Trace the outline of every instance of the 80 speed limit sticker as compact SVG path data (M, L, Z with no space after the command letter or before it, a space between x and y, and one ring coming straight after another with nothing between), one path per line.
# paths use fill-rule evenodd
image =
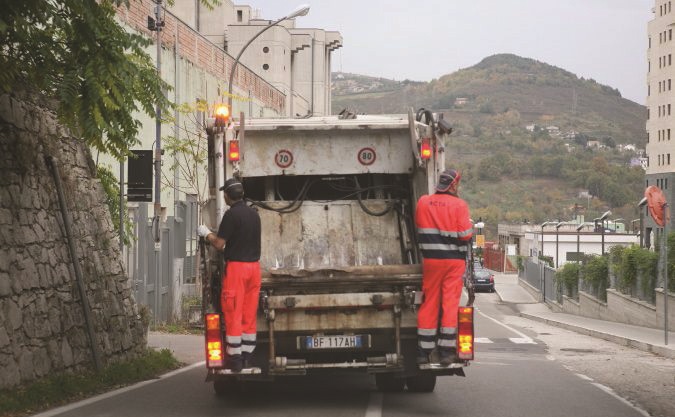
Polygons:
M371 165L375 162L376 158L376 153L374 149L369 147L364 148L360 149L357 155L358 161L363 165Z
M293 162L293 155L289 150L283 149L278 151L275 155L275 164L281 168L288 168Z

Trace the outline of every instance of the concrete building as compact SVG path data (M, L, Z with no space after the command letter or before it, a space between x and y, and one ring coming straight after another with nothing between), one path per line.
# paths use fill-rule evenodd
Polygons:
M547 222L542 225L498 225L499 243L500 247L506 247L510 244L516 245L516 253L521 256L532 257L546 256L552 258L554 266L562 266L565 262L577 261L579 254L589 254L600 255L609 252L610 248L617 245L628 246L639 243L639 234L623 233L622 223L614 222L605 223L605 232L595 230L595 224L591 222L583 222L582 218L580 222L561 222L557 224L553 222ZM581 230L576 229L583 224Z
M647 144L646 148L647 160L645 186L655 185L662 189L671 208L675 202L673 190L675 183L675 108L675 85L675 63L673 57L675 53L675 38L674 34L675 12L672 0L656 0L652 9L654 16L652 20L648 23L647 80L648 91L646 101L648 112L648 119L646 124L647 136ZM663 228L657 226L647 211L643 206L645 245L653 247L663 232ZM668 225L669 230L673 230L673 217Z
M322 116L331 114L331 53L342 46L342 38L339 32L315 28L297 28L295 19L289 19L267 30L248 46L239 61L285 95L285 110L282 116L289 117ZM190 0L176 0L171 10L194 29L217 45L221 45L228 54L236 57L251 38L274 20L261 19L260 12L246 5L236 5L228 0L223 0L220 5L210 10L198 1ZM234 115L241 111L246 111L248 93L244 91L243 97L233 97Z

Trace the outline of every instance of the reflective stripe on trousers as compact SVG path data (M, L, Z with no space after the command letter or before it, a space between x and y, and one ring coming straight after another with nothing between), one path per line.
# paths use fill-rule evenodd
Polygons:
M222 281L221 306L224 317L228 356L239 355L243 352L253 352L256 340L256 322L261 280L260 266L258 262L244 262L228 261L225 274Z
M418 312L418 338L420 345L423 349L433 349L433 337L436 333L441 305L443 313L441 319L441 334L438 342L439 346L449 347L454 346L454 341L456 337L457 315L463 283L462 278L465 268L465 261L457 259L425 259L423 261L423 284L424 300ZM433 328L433 333L431 341L428 337Z

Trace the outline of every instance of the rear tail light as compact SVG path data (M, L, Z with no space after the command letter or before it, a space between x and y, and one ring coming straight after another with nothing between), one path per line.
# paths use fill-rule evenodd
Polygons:
M229 150L228 155L231 162L239 161L240 157L239 145L239 141L237 140L231 140L229 143Z
M457 348L458 358L462 360L473 360L474 356L474 337L473 314L473 307L460 307L458 313L458 329Z
M421 145L420 154L422 159L427 160L431 158L432 154L432 152L430 142L431 141L427 138L423 138L422 141Z
M490 275L490 283L494 283L494 275Z
M223 348L221 328L221 320L219 314L206 314L205 318L206 336L206 363L208 368L215 368L223 366Z

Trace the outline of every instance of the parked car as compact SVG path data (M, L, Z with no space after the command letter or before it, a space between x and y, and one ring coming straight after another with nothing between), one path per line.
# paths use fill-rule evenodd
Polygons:
M494 280L494 276L491 271L483 268L475 268L473 275L473 284L475 291L484 290L491 292L495 292Z

